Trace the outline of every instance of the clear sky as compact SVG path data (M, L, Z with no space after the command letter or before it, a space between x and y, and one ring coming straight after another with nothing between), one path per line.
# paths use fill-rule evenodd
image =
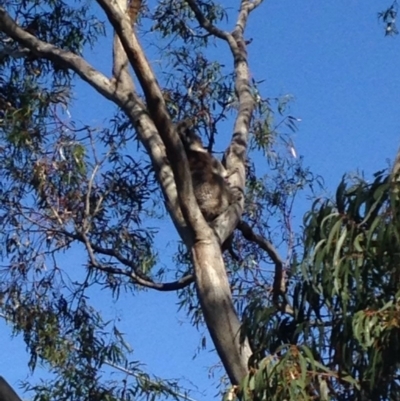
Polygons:
M384 37L383 25L378 22L377 13L391 4L390 0L336 0L332 1L310 0L268 0L251 16L246 37L254 39L248 49L252 76L258 81L265 80L261 86L263 98L291 94L296 98L291 107L291 114L302 120L294 139L296 149L314 173L322 176L328 189L333 192L345 172L364 171L367 178L377 170L387 167L388 160L392 161L400 144L400 37ZM191 327L183 312L177 313L177 295L149 292L136 295L122 294L118 302L111 302L104 291L92 295L91 303L102 307L108 316L119 316L119 326L134 349L132 359L141 361L148 366L148 371L165 378L184 378L183 385L192 383L200 389L191 395L200 401L212 398L216 393L215 385L218 381L209 378L208 368L218 361L209 342L208 351L203 351L194 359L200 338L199 333ZM10 340L10 330L0 320L0 328L3 340L0 344L0 373L14 386L27 377L26 357L21 339ZM71 110L72 117L86 123L105 127L107 114L111 115L115 107L102 99L85 84L77 84L75 91L76 102ZM175 241L170 228L165 228L158 237L163 257L160 262L173 269L173 246L167 246L168 241ZM104 41L88 57L95 66L106 72L110 61L110 53L104 53L105 45ZM78 269L86 260L76 255L65 261ZM301 199L296 209L299 216L310 206L307 201ZM146 46L153 39L149 36L143 39ZM225 1L230 7L238 2ZM232 60L221 60L228 65ZM216 55L222 53L216 48Z

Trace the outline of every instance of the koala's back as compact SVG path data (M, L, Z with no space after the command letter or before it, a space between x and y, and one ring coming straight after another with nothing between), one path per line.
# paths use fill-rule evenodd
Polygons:
M192 178L194 192L201 211L204 217L207 221L211 221L226 210L232 202L232 194L223 176L223 166L219 167L220 162L207 152L200 152L188 150L187 155Z

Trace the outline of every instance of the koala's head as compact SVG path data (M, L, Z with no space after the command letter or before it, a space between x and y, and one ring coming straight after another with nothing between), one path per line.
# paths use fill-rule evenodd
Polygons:
M200 136L196 134L189 124L185 120L177 125L177 130L179 135L186 150L201 152L207 152L202 143Z
M181 138L185 148L192 151L203 152L207 152L202 143L202 141L200 137L192 130L187 130L184 136L182 137Z

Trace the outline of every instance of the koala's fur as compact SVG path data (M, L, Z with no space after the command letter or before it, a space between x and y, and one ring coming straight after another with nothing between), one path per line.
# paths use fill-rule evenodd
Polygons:
M188 160L191 173L194 192L200 209L207 222L210 222L225 211L235 200L235 198L226 180L227 175L227 171L219 160L211 155L203 146L202 141L196 133L185 124L180 124L177 128L185 149Z

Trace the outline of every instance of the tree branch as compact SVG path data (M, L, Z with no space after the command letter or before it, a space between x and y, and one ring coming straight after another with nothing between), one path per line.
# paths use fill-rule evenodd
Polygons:
M27 47L36 56L50 60L59 65L72 70L80 76L83 80L87 82L106 98L112 100L115 98L113 88L108 78L96 70L87 62L81 57L71 52L60 49L53 45L42 41L19 27L2 6L0 8L0 30L25 47Z
M241 32L244 33L248 18L249 14L263 2L263 0L255 0L251 1L247 0L242 0L236 27L238 27L235 29L240 29Z
M147 106L151 117L165 145L168 158L171 164L177 188L179 202L184 218L189 224L190 230L193 230L192 238L184 238L189 244L193 242L194 238L193 234L197 237L205 238L204 233L210 230L201 213L194 195L189 167L185 152L180 139L170 118L160 87L149 63L137 39L131 25L129 16L125 14L115 6L115 0L96 0L105 12L108 18L118 35L124 48L130 63L139 81L146 98Z
M138 271L134 263L125 258L113 249L102 248L90 242L85 233L79 235L75 235L63 232L67 235L77 240L85 245L88 253L90 262L93 267L104 272L117 275L123 275L129 277L133 283L149 288L164 292L178 290L186 287L194 282L194 277L192 274L186 275L173 282L161 283L154 282L151 278L141 272ZM94 252L113 257L124 265L129 267L131 271L124 270L104 265L98 262Z
M133 271L131 272L103 265L97 262L94 266L97 270L116 275L123 275L129 277L132 281L134 283L150 289L153 289L158 291L163 292L175 291L186 287L194 282L194 276L191 274L186 275L177 280L173 282L161 283L155 282L149 278L145 279L136 275Z
M265 250L275 265L275 271L273 288L274 292L274 298L276 298L280 295L286 293L286 283L284 275L284 263L275 247L267 240L263 237L259 235L255 234L251 227L246 222L242 221L238 224L238 228L242 233L245 238L259 245L261 249Z
M28 56L32 54L30 50L26 48L18 48L16 49L12 47L7 46L3 46L0 50L0 60L1 60L7 56L9 56L16 59L19 58L23 58Z
M134 90L134 84L129 72L129 63L126 52L125 52L121 42L117 33L114 33L113 48L113 67L112 71L113 79L117 88L121 86L125 88L130 87L132 88L132 93ZM118 5L122 9L120 10L126 11L127 5L127 0L116 0Z
M147 103L147 110L136 94L125 87L121 89L112 84L108 79L94 69L80 57L70 52L64 51L37 39L23 30L0 7L0 29L8 34L39 57L46 58L73 70L100 93L120 106L129 117L135 126L152 159L158 177L168 201L173 208L169 210L175 222L180 220L180 210L190 229L189 235L182 238L192 247L197 289L207 325L217 350L223 362L232 383L238 384L247 372L247 364L251 351L247 341L240 342L240 322L234 310L228 281L219 245L211 229L203 218L194 195L187 159L181 142L172 123L159 86L149 63L142 51L131 25L129 16L124 14L115 0L97 0L107 15L118 36L143 90ZM247 144L248 128L254 105L250 90L245 44L241 32L235 36L228 36L228 40L234 59L236 77L235 88L240 104L231 147L227 153L227 164L236 165L236 172L229 177L241 191L245 185L245 157ZM243 199L238 205L239 217L243 209ZM179 203L175 203L177 190ZM172 164L173 177L168 162ZM151 119L147 114L148 109Z
M177 188L180 207L191 232L189 238L184 238L186 243L192 251L196 281L196 286L206 323L218 353L221 358L232 383L239 383L247 372L247 363L251 353L247 340L240 342L240 323L233 306L230 289L219 244L213 232L204 219L194 196L191 177L187 159L181 142L171 122L160 88L148 62L140 46L137 41L136 36L127 22L127 18L110 5L109 1L103 0L97 0L106 12L111 23L116 31L127 54L129 60L138 78L145 95L149 112L166 147L166 152L174 174L174 178Z
M117 85L95 69L81 57L71 52L63 50L38 39L18 26L4 9L0 6L0 31L2 31L37 56L54 62L75 72L101 94L122 108L134 125L142 142L151 158L153 166L167 203L167 207L182 238L187 238L187 232L181 212L172 170L166 160L165 147L155 128L154 123L149 117L142 101L134 91L128 80L124 78L124 84ZM124 63L122 59L118 43L115 44L116 56L118 60L114 65L117 78L120 71L126 77L125 73L121 69Z
M195 249L194 258L197 266L196 274L198 287L203 286L204 299L200 299L208 328L225 367L232 384L239 384L248 371L247 364L252 352L246 338L242 345L238 337L240 325L232 303L230 288L226 288L226 273L210 267L210 263L218 267L220 262L215 255L215 259L210 258L203 262L201 257L207 252L201 249ZM210 24L198 8L194 0L187 0L200 25L208 32L227 41L233 56L235 73L235 90L239 103L239 111L236 119L231 143L225 153L224 162L230 174L228 180L232 188L236 191L244 193L246 174L245 163L250 121L255 105L250 86L250 77L247 60L246 45L243 37L244 23L241 30L236 27L232 34L221 31ZM212 224L221 242L233 231L243 213L244 203L244 196L237 203L233 205ZM251 3L243 2L238 21L247 15L242 11ZM204 308L204 300L210 305L215 308ZM225 333L220 333L221 329L225 329Z
M219 29L212 24L211 23L204 15L201 11L197 4L195 0L186 0L193 12L194 12L195 16L201 27L214 36L224 40L228 41L232 40L229 33L225 31Z
M239 13L238 20L236 27L232 34L217 28L203 15L195 0L186 0L196 17L201 27L211 34L227 42L233 56L236 75L235 84L235 91L239 101L239 110L235 124L231 143L225 153L223 162L230 173L228 180L232 188L240 193L244 193L246 176L245 169L245 164L248 135L251 117L254 107L254 100L250 90L248 65L247 60L246 47L243 35L245 25L249 12L257 6L263 0L254 2L242 1L241 9ZM226 212L213 222L214 231L222 244L237 226L243 212L244 202L244 196L236 204L231 206Z
M247 59L246 46L243 36L249 14L253 10L263 1L261 0L252 1L244 0L241 2L241 6L237 20L236 26L232 33L220 30L209 22L202 13L195 0L186 0L195 15L198 22L206 31L221 39L225 40L228 44L234 59L234 66L236 75L235 84L235 91L239 101L239 111L236 119L231 143L225 153L224 159L224 163L228 171L231 173L228 180L232 188L243 193L245 186L245 164L248 136L250 123L255 104L250 87L250 76ZM243 212L244 202L244 197L237 205L231 206L230 209L217 219L214 224L217 235L222 242L231 234L238 223Z

